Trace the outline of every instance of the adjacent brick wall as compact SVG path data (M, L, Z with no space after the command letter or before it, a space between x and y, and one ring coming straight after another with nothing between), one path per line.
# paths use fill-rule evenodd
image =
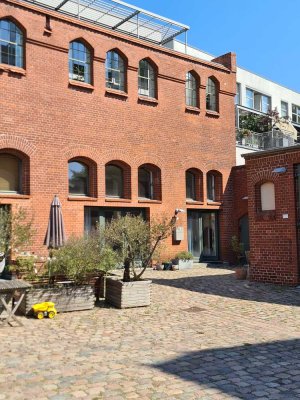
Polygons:
M12 16L26 29L26 69L20 72L0 65L1 93L5 94L0 103L0 148L9 148L21 151L30 158L30 198L0 196L1 203L21 204L33 212L37 234L33 248L38 254L47 253L43 243L47 227L50 205L54 194L58 194L61 201L67 234L83 234L84 206L114 206L147 207L150 218L158 214L173 215L175 208L195 208L220 210L221 258L228 261L230 244L232 217L232 192L228 181L231 169L235 162L235 121L234 100L236 79L235 74L235 56L230 53L221 57L218 64L200 60L98 27L65 16L14 0L2 0L0 6L0 18ZM82 37L93 49L93 87L76 86L69 84L68 71L68 52L69 42ZM68 161L73 158L89 159L95 172L92 176L93 198L72 200L68 198ZM127 84L128 96L120 96L105 92L105 59L107 51L118 48L128 58ZM105 196L105 164L117 160L129 166L130 172L127 182L131 183L127 201L106 201ZM144 164L153 164L161 170L161 202L142 203L138 198L138 167ZM139 61L147 57L158 67L157 103L139 100L137 90ZM186 205L185 170L195 168L203 172L203 204ZM201 84L199 90L200 112L192 112L185 107L185 73L191 69L199 75ZM206 204L206 175L211 169L222 173L223 189L223 204ZM212 76L218 80L220 89L219 98L219 114L205 112L205 87L208 77ZM170 254L187 248L187 233L184 241L172 247L172 239L168 239L167 248ZM187 230L186 214L181 214L178 223ZM50 17L51 33L45 32L46 14Z

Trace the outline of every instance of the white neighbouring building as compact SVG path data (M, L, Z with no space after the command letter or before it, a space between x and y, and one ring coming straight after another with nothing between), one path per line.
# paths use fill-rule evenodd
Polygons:
M237 67L237 84L236 107L236 124L237 132L239 132L239 127L240 116L251 113L263 115L276 108L279 113L279 116L284 118L288 121L281 130L280 136L278 133L278 129L272 132L268 132L268 135L264 134L264 140L262 141L262 134L254 134L243 140L237 138L236 147L236 161L237 165L242 165L245 161L241 154L257 151L268 150L272 148L285 147L295 144L300 138L300 93L299 93L279 84L240 67ZM164 46L180 52L205 60L210 61L216 57L198 49L176 40L172 40Z

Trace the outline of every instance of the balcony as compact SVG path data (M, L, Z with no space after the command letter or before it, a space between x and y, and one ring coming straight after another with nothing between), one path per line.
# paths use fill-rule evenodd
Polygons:
M273 129L270 131L261 133L257 133L246 129L236 129L236 144L242 146L255 150L268 150L277 148L281 148L291 146L297 144L294 137L277 129Z

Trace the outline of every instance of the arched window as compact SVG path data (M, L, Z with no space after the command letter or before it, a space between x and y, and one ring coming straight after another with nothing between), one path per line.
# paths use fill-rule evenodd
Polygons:
M191 171L190 170L186 171L186 198L190 200L196 200L196 178L195 174Z
M217 171L209 171L207 174L207 201L210 202L221 202L222 198L222 174Z
M196 78L192 72L187 72L186 77L186 86L185 84L186 92L186 105L188 106L195 107L199 107L198 100L198 83Z
M11 21L7 19L2 19L0 22L0 63L6 64L23 68L24 66L24 41L23 34L20 28L16 24Z
M116 51L112 50L107 53L106 62L106 87L109 88L122 91L125 91L125 63L123 59L120 54Z
M155 71L153 67L150 63L150 62L145 59L139 62L138 79L138 91L139 95L146 96L153 98L157 97L156 96L156 76Z
M0 192L5 193L22 193L21 183L21 179L22 161L15 156L10 154L2 153L0 156Z
M108 197L112 197L123 198L124 196L124 186L123 169L120 167L116 165L112 164L108 164L105 169L106 183L106 196Z
M275 187L273 182L265 182L260 186L261 206L261 211L268 211L275 210Z
M217 95L217 85L215 81L211 78L208 78L206 90L206 109L209 110L213 111L217 111L218 106Z
M153 199L153 172L143 167L140 167L138 171L138 194L139 198Z
M71 80L75 80L83 82L90 84L91 82L91 53L87 46L80 41L74 41L70 43L69 50L69 77Z
M69 189L69 195L85 196L89 196L89 170L88 166L81 162L74 160L69 162L68 167Z

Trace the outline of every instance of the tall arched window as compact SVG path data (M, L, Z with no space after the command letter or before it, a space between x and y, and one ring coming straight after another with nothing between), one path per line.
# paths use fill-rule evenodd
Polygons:
M148 169L144 167L140 167L138 171L138 194L139 198L153 199L153 172Z
M88 166L81 162L74 160L69 162L68 167L69 189L69 195L88 196L89 194L89 170Z
M189 171L186 171L186 198L190 200L196 200L196 178L195 174L191 171L187 170Z
M125 63L123 59L120 54L116 51L112 50L107 53L106 62L106 87L109 88L122 91L125 91Z
M186 87L185 85L186 91L186 105L188 106L195 107L199 107L198 100L198 83L196 78L192 72L187 72L186 77Z
M5 193L22 193L21 182L21 177L22 161L15 156L10 154L2 153L0 156L0 192Z
M80 41L74 41L70 43L69 50L69 77L71 80L75 80L83 82L90 84L91 82L91 53L87 46Z
M206 93L206 109L209 110L213 111L217 111L218 106L217 95L217 87L216 83L212 78L208 78L207 82Z
M124 188L123 169L120 167L116 165L112 164L108 164L105 169L106 183L106 196L108 197L112 197L123 198L124 196Z
M145 59L139 62L138 79L138 91L139 95L146 96L153 98L157 97L156 96L156 76L155 71L153 67L150 62Z
M0 63L6 64L23 68L24 66L24 41L23 34L20 28L14 23L8 19L2 19L0 22Z
M273 182L265 182L260 186L261 204L261 211L270 211L275 210L275 187Z

